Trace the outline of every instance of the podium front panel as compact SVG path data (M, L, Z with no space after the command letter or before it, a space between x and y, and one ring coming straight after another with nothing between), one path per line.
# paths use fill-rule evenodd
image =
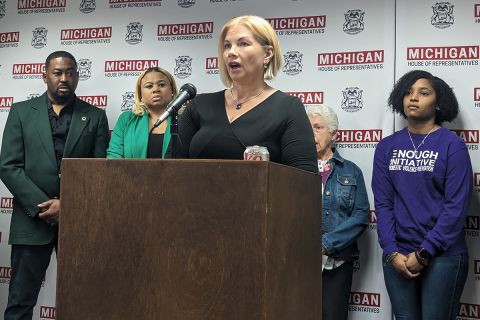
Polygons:
M65 159L62 165L61 210L58 256L57 320L96 319L254 319L283 319L283 317L272 317L279 308L273 305L288 301L287 290L294 288L315 294L321 286L314 284L315 290L305 290L304 285L312 289L312 283L301 283L299 287L285 277L299 264L291 261L301 252L302 259L312 259L311 263L317 263L315 258L303 257L313 253L312 239L321 233L319 228L314 236L310 230L295 243L286 243L296 236L282 237L290 232L297 233L302 224L308 224L312 230L311 212L303 209L300 222L292 224L292 220L282 218L285 210L274 204L281 190L297 180L313 179L313 175L289 168L263 163L236 161ZM306 306L309 302L296 301L312 315L318 306ZM294 197L280 205L291 210L285 204L299 200ZM271 180L277 170L284 178ZM298 307L283 308L288 312L298 311ZM298 250L310 240L310 248ZM304 281L305 277L290 277L294 280ZM309 272L312 267L299 267ZM318 219L312 222L320 227ZM312 208L319 204L312 201ZM301 319L315 319L309 316Z

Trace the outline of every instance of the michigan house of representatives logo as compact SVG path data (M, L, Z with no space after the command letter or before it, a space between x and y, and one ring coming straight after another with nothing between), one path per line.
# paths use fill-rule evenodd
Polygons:
M91 69L92 61L88 59L80 59L78 60L78 64L79 80L83 81L86 80L88 80L91 76Z
M43 78L43 74L45 71L45 63L18 63L20 64L15 63L13 66L12 75L13 79L41 79Z
M121 106L121 110L122 112L126 111L130 111L133 109L134 99L134 92L125 92L122 96L123 100Z
M214 25L213 21L207 21L205 22L196 22L177 24L161 24L157 26L157 37L158 41L183 41L205 39L211 39L213 34Z
M137 76L146 69L154 67L158 67L158 60L144 59L140 60L109 60L105 61L105 77L122 77Z
M466 145L468 150L479 150L480 138L480 130L476 129L449 129L453 132L459 137L463 140Z
M207 74L219 74L218 61L218 57L207 57L205 61L205 69Z
M79 10L83 13L87 14L92 12L95 11L96 7L96 3L95 0L82 0L80 4L80 6Z
M347 52L334 52L318 53L318 71L332 71L355 70L383 69L384 61L384 50L371 50L367 51Z
M284 54L284 58L285 64L284 62L283 72L288 75L296 75L302 72L303 65L302 64L303 54L298 51L289 51Z
M80 99L90 104L100 108L105 109L107 106L108 100L108 96L106 95L87 95L83 96L76 96Z
M381 297L380 293L374 292L351 292L349 296L348 304L348 308L350 312L379 313L381 304Z
M133 45L140 43L142 41L143 33L142 35L143 25L139 22L132 22L127 25L127 32L125 37L125 41L130 44Z
M16 31L14 32L0 32L0 48L9 47L18 47L20 32Z
M362 97L363 91L358 87L347 87L346 89L342 91L343 95L343 99L341 103L341 108L346 111L349 112L356 112L362 109L363 107L363 101Z
M95 44L101 44L110 43L112 35L112 26L105 26L103 27L75 28L71 29L62 29L60 33L60 39L62 45L67 45L88 44L86 45Z
M12 213L13 205L13 197L1 197L0 200L0 213L5 214L10 214Z
M349 10L344 14L345 18L345 22L343 25L343 31L348 34L352 35L357 34L364 30L364 18L365 12L361 10L357 9L353 10Z
M455 46L429 47L407 47L407 63L409 67L414 66L442 66L440 67L449 66L478 66L480 55L479 45L459 45Z
M480 305L478 304L474 304L462 302L460 302L460 306L458 314L456 318L458 320L471 320L480 319Z
M27 14L48 13L54 13L65 12L66 4L66 0L17 0L17 14Z
M302 103L306 107L323 104L324 98L324 92L320 91L316 91L314 92L285 92L289 95L294 96L300 99Z
M466 218L463 230L465 235L465 236L472 237L479 237L480 235L480 217L477 215L468 215Z
M39 49L45 47L47 43L47 34L48 30L46 28L42 27L37 27L32 31L33 35L33 37L31 43L32 47Z
M338 130L338 133L336 143L336 148L349 149L374 149L378 143L382 139L383 133L381 129L345 129L343 130Z
M9 110L13 104L14 98L12 97L4 97L0 96L0 112L9 112ZM3 197L2 200L3 202Z
M439 2L432 6L433 12L431 19L431 24L436 27L442 29L447 28L454 24L454 18L453 11L454 5L448 2Z
M174 60L176 61L176 65L174 69L174 75L179 78L183 79L189 77L192 73L192 58L188 56L179 56Z
M55 307L49 306L41 306L39 312L40 320L44 320L55 319L56 315L56 311Z
M314 34L320 34L324 33L326 25L326 18L325 14L320 16L308 16L290 17L270 18L266 18L266 19L279 36L284 35L291 35Z

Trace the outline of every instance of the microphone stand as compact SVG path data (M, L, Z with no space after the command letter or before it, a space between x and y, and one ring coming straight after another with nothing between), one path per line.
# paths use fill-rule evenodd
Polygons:
M171 141L170 139L171 153L171 158L174 159L176 158L176 152L178 137L178 112L174 107L170 115L171 118L170 127ZM162 122L159 122L159 123L155 125L150 129L149 134L150 135L153 131L153 130L159 126Z
M171 116L170 130L171 138L170 144L171 146L171 158L174 159L176 158L176 152L178 137L178 112L179 111L174 108L170 116Z

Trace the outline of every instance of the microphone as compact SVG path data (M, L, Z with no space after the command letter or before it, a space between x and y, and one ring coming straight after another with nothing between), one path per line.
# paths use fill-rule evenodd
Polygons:
M157 127L164 121L173 113L178 111L183 104L187 101L193 99L196 95L196 88L193 84L187 83L180 88L179 93L175 99L170 102L167 106L166 110L156 121L152 129Z

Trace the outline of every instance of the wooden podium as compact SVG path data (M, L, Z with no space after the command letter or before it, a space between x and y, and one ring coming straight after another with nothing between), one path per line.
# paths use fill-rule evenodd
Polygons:
M311 173L270 162L211 160L148 160L64 159L62 165L61 212L59 236L56 320L124 320L129 319L176 320L293 320L321 320L321 178Z

